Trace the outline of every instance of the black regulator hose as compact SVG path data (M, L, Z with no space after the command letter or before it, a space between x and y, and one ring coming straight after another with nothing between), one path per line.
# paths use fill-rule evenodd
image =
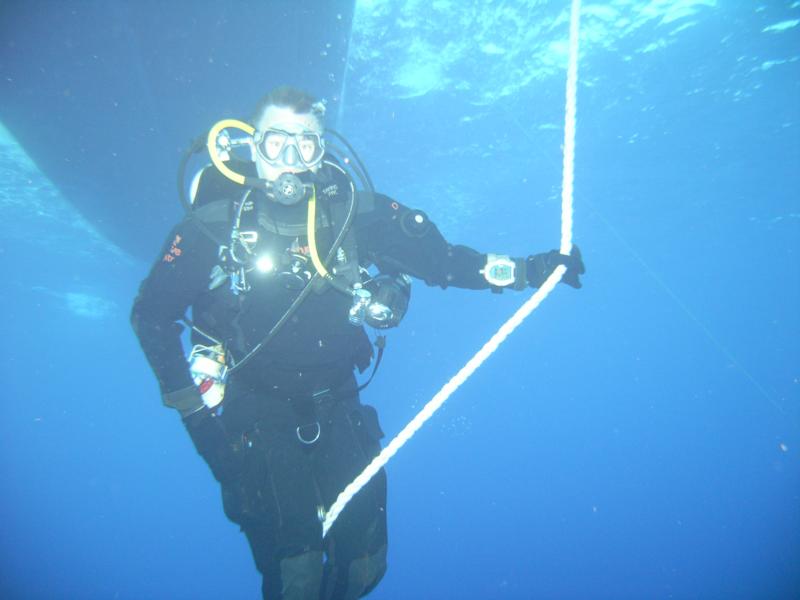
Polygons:
M192 141L189 146L184 152L179 164L177 179L178 195L182 206L188 219L190 219L198 228L203 233L219 246L226 244L222 239L217 237L203 221L196 215L192 204L187 196L185 187L186 175L188 164L194 154L198 154L206 149L206 136L200 136Z
M346 139L339 133L335 130L326 128L326 133L329 133L336 137L347 149L353 157L359 169L354 169L359 176L366 185L371 193L375 195L375 189L369 174L359 156Z
M201 152L205 147L205 136L200 136L191 141L189 146L184 151L181 158L177 174L177 183L179 199L187 215L190 217L193 211L192 205L187 197L185 189L185 178L187 166L193 155Z

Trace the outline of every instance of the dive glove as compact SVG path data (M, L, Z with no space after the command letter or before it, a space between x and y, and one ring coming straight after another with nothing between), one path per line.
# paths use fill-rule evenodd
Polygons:
M229 442L229 438L223 424L215 414L205 406L201 392L196 386L193 385L162 395L164 405L179 411L186 429L189 434L196 449L208 465L217 481L221 482L235 479L239 473L239 449Z
M220 419L206 407L183 419L184 426L189 434L196 449L203 458L210 468L216 480L221 483L237 479L241 473L241 446L232 443L226 430Z
M529 256L526 261L526 272L528 283L531 287L539 288L560 264L568 267L561 281L572 287L577 289L582 287L579 276L585 273L585 268L578 245L573 245L570 255L560 254L558 250L552 250L548 252Z
M183 419L205 407L202 396L198 388L194 385L189 386L172 392L162 394L162 401L165 406L178 410Z

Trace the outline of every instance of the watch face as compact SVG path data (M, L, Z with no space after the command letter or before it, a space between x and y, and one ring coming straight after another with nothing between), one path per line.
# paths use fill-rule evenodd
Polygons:
M490 274L491 278L495 280L504 282L513 280L513 274L511 266L504 264L500 264L498 265L494 265L490 270Z
M515 263L508 258L502 257L490 256L488 263L484 270L484 277L491 285L498 286L505 286L513 284L515 280Z

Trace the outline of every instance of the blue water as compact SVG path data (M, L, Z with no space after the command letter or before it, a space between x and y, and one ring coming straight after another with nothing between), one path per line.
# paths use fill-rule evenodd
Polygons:
M676 598L800 598L800 31L800 2L674 1L615 1L583 7L575 189L575 240L583 251L588 271L580 291L561 286L389 464L390 571L371 599ZM218 118L248 115L260 92L284 82L266 73L255 76L246 44L225 69L229 82L224 94L205 81L209 102L193 96L187 113L157 85L149 93L157 102L168 182L148 182L150 146L126 147L123 181L102 168L60 187L49 154L19 141L73 132L114 146L114 131L60 120L56 100L52 112L4 119L0 147L0 257L4 282L0 292L5 398L0 428L1 517L0 594L3 598L258 598L260 582L244 538L223 516L217 487L173 413L161 406L156 385L126 321L130 303L149 266L130 239L161 239L181 211L171 193L179 146ZM321 67L306 87L328 95L329 113L366 161L378 189L428 213L451 242L519 256L558 247L568 2L358 1L352 19L343 88ZM399 330L392 332L384 363L363 399L377 407L386 433L393 436L528 296L431 289L416 283L410 313ZM139 212L127 202L102 210L142 216L118 240L99 209L83 199L104 186L166 192ZM170 70L202 83L213 67L182 48ZM3 73L42 59L4 44L0 69L7 91L16 85ZM108 63L137 52L127 40L101 49ZM22 2L0 8L0 20L15 24ZM314 35L306 43L321 54L336 40ZM133 29L143 53L157 32ZM238 75L254 93L238 94L230 87ZM143 60L138 78L162 67ZM265 28L274 35L297 36L302 32ZM273 18L295 5L274 3ZM82 109L105 111L88 96ZM167 124L186 123L178 136ZM100 90L102 77L85 83Z

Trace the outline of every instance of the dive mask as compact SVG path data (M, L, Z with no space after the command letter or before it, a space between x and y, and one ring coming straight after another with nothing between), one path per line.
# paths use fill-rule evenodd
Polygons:
M255 145L258 154L261 159L272 167L279 169L287 168L305 170L314 169L321 161L324 154L324 140L320 134L312 132L292 133L276 128L269 128L262 131L257 131L254 136Z

